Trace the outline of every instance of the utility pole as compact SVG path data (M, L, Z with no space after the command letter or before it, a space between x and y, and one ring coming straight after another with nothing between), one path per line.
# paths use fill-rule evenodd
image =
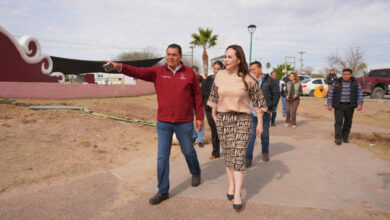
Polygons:
M284 67L285 73L286 77L288 73L287 72L287 65L291 65L293 68L295 73L296 69L296 57L294 56L285 56Z
M193 54L194 46L190 46L191 50L191 69L193 65Z
M303 51L301 51L297 53L300 54L300 73L302 76L303 66L303 54L307 53Z

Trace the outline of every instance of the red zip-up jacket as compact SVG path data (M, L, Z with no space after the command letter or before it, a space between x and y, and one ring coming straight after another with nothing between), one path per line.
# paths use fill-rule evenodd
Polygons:
M195 109L197 120L203 120L204 116L203 111L204 111L202 97L197 77L192 68L181 64L181 68L174 74L171 70L169 70L167 65L154 67L138 67L122 64L122 68L121 73L125 74L125 75L147 81L154 82L158 103L157 120L167 122L192 122L194 117L193 114L193 110Z

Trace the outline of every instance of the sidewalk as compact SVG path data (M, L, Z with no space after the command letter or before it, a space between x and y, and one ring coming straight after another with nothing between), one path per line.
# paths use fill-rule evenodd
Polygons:
M156 158L141 158L137 161L131 161L125 166L108 171L75 178L69 181L62 181L51 184L44 184L22 187L9 192L0 194L0 219L235 219L239 218L248 219L381 219L390 218L389 214L381 214L376 212L390 213L390 164L377 158L367 150L350 144L335 145L329 131L301 122L297 129L285 128L279 123L276 127L271 127L270 162L261 162L259 142L256 142L253 166L247 170L243 188L244 211L237 213L233 210L231 202L226 199L227 182L223 158L212 160L207 159L211 152L211 144L206 144L204 148L196 147L202 171L202 184L197 187L191 187L190 182L191 178L182 154L172 160L170 174L171 198L156 206L150 206L147 199L156 192Z

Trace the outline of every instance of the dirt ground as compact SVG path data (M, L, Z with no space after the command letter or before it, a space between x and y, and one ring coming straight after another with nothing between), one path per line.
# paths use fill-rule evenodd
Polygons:
M359 112L355 110L354 116L353 123L360 124L369 125L384 128L390 128L390 101L386 100L364 100L363 111ZM298 109L298 114L309 118L313 120L320 121L334 121L334 113L329 111L326 107L326 99L318 98L302 98L301 103Z
M155 127L129 123L90 115L78 110L65 110L61 109L49 110L32 110L28 108L29 105L72 106L78 106L87 107L95 112L135 118L150 121L156 121L156 97L152 95L129 98L95 99L69 100L43 100L21 99L9 104L1 104L0 109L0 192L22 185L50 181L62 178L68 178L102 170L106 170L123 165L129 161L141 157L155 157L157 136ZM174 155L179 152L177 148L173 148L172 153Z
M95 112L134 118L155 122L157 103L155 95L134 97L99 99L53 100L25 99L19 99L15 102L0 105L0 194L29 185L43 184L71 179L103 171L111 170L117 167L123 166L130 161L142 158L155 158L157 153L157 135L155 127L124 122L90 115L78 110L65 110L61 109L45 110L32 110L27 107L31 105L72 106L87 107ZM355 112L354 124L373 126L390 130L390 101L367 100L363 112ZM302 99L298 112L309 123L316 121L326 121L333 122L333 113L326 110L325 99ZM379 149L373 153L389 155L390 144L389 134L379 133L374 133L367 131L352 134L351 138L362 146L372 143L376 144ZM172 159L181 152L177 146L172 148ZM209 142L210 134L208 126L206 132L205 142ZM281 102L277 111L281 112ZM149 177L154 177L155 173L151 173ZM146 159L144 163L149 163ZM389 156L381 159L390 158Z
M375 154L380 158L390 162L390 105L390 101L386 100L364 100L363 111L354 111L353 127L360 126L361 128L359 132L351 132L350 137L350 141L369 150ZM326 122L331 125L331 130L333 130L334 116L334 111L329 111L326 107L325 103L326 99L312 98L301 99L301 103L298 109L298 115L305 117L308 123L315 122ZM375 128L382 128L388 132L377 131Z

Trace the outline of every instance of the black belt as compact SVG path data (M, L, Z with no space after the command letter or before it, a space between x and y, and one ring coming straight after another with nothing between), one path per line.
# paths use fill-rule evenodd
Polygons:
M348 105L352 104L349 102L340 102L340 104Z

